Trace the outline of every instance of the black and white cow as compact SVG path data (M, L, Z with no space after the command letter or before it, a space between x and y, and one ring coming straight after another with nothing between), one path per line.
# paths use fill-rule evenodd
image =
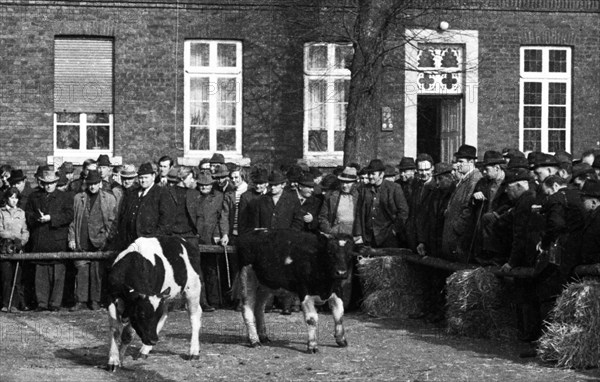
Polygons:
M110 328L110 350L107 369L114 372L121 365L127 348L132 339L134 329L143 343L139 354L142 358L146 357L158 340L158 335L165 323L168 311L168 301L181 293L185 294L192 329L191 342L189 354L190 359L199 359L199 338L202 311L199 304L201 287L198 249L185 240L178 237L160 237L156 238L139 238L116 257L110 271L108 282L112 301L108 308Z
M292 230L257 230L239 237L237 249L241 268L234 292L242 299L243 305L242 315L247 328L250 345L254 347L269 341L266 331L264 310L267 299L280 288L297 294L302 302L302 309L308 329L308 353L317 353L317 334L318 315L315 308L315 304L321 305L328 301L333 314L335 325L334 335L337 343L341 348L347 346L343 324L344 307L341 298L341 280L347 277L352 260L354 243L351 237L328 239L324 236Z

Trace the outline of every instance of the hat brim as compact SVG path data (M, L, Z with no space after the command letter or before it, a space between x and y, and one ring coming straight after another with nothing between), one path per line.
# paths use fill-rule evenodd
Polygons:
M340 176L337 177L337 179L343 182L350 183L350 182L354 182L358 179L356 178L350 178L344 177L340 175Z
M135 173L120 173L120 177L123 178L127 179L130 178L134 178L139 174Z
M498 159L499 160L492 160L488 162L483 161L483 166L491 166L499 164L506 164L506 161Z
M59 178L60 177L50 178L45 178L41 177L43 178L39 178L39 181L45 183L53 183L58 182Z
M299 185L307 187L312 187L314 188L316 184L313 182L300 182Z

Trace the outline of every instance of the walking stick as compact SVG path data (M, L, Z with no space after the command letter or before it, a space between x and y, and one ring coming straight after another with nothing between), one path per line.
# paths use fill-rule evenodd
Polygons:
M16 287L17 277L19 269L20 261L18 261L16 265L13 280L8 306L8 310L10 313L11 309L12 303L15 287Z
M227 246L223 246L224 252L226 265L227 277L228 284L228 288L231 289L231 282L230 271L230 267L228 257Z

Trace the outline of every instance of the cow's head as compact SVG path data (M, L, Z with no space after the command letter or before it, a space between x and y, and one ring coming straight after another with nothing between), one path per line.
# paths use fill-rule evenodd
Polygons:
M333 275L334 278L339 279L346 279L350 273L349 271L352 265L352 260L354 256L354 242L352 237L348 235L339 235L328 239L328 254L331 260Z
M165 308L164 299L170 295L170 288L168 288L158 295L147 295L131 289L127 292L125 306L125 314L130 320L132 326L140 338L143 344L152 346L156 344L158 340L157 327L159 321L163 314Z

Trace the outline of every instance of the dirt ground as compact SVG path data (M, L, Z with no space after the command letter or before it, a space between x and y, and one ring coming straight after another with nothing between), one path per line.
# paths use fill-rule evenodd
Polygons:
M296 380L359 381L569 381L600 381L600 370L573 371L557 369L536 359L524 360L518 358L518 353L526 348L525 344L499 342L450 336L441 328L415 320L377 319L358 313L348 314L345 319L349 348L337 348L333 336L333 320L330 314L320 314L319 329L320 354L312 355L304 353L306 333L302 315L283 316L276 313L266 314L272 344L255 349L247 347L244 327L240 313L224 310L203 314L200 361L183 360L188 351L190 326L186 311L178 311L171 314L156 346L147 360L133 359L141 344L137 337L129 349L123 368L114 373L105 371L108 354L108 323L106 310L71 313L67 312L17 313L0 315L0 381L175 381L196 380L250 381L259 380L292 381Z

